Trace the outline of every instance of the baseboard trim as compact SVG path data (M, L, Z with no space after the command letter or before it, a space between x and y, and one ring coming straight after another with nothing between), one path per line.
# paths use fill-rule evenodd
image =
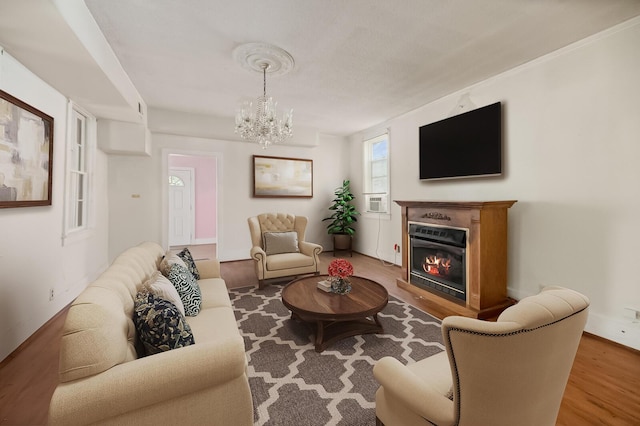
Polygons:
M195 245L215 244L217 244L217 238L201 238L199 239L197 238L190 244Z
M358 254L365 257L382 262L384 262L385 266L394 266L398 268L401 268L402 266L397 264L393 262L390 262L379 257L377 257L363 253L360 252L356 250L352 250L353 253ZM335 251L331 250L329 251L323 251L323 253L332 253ZM344 258L348 260L348 258L344 257L336 257L339 258ZM345 251L339 250L339 252L343 252Z

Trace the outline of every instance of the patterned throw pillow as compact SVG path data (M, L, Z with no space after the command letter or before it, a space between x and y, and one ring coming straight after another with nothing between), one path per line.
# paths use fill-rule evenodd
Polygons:
M195 342L191 329L184 317L174 304L151 293L141 292L136 295L134 310L134 321L140 339L143 343L146 355L150 355L194 344Z
M201 306L201 293L200 288L196 280L186 267L176 264L172 264L166 276L176 289L184 306L186 316L195 316L200 312Z
M194 260L188 248L185 248L176 255L183 260L185 264L188 269L192 274L196 280L200 280L200 276L198 271Z

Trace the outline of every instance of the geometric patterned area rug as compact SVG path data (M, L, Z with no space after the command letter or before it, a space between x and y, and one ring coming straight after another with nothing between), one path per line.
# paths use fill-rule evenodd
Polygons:
M439 320L391 296L388 305L377 315L384 329L384 334L368 334L346 338L333 344L321 353L315 352L313 341L314 331L306 324L290 318L291 314L281 301L281 291L284 285L274 284L260 290L253 286L229 290L238 325L245 342L250 386L253 398L255 425L286 426L292 425L309 426L331 425L346 426L375 425L375 393L378 387L372 372L373 366L381 357L392 356L405 364L423 359L444 350Z

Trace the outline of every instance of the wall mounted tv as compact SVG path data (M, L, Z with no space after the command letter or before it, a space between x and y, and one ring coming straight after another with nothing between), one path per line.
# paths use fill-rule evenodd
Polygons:
M419 127L419 174L421 180L429 180L502 175L501 102L492 104L429 124Z

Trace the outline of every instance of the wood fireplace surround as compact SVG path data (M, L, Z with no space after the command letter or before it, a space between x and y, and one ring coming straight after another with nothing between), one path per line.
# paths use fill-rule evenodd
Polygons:
M489 318L498 314L514 302L507 297L507 247L508 210L517 200L473 202L439 201L394 201L401 207L402 217L402 277L397 280L397 285L432 304L444 315L460 315L475 318ZM467 263L466 274L467 280L466 301L459 300L443 293L421 288L411 284L409 249L409 222L417 222L435 226L467 229Z

